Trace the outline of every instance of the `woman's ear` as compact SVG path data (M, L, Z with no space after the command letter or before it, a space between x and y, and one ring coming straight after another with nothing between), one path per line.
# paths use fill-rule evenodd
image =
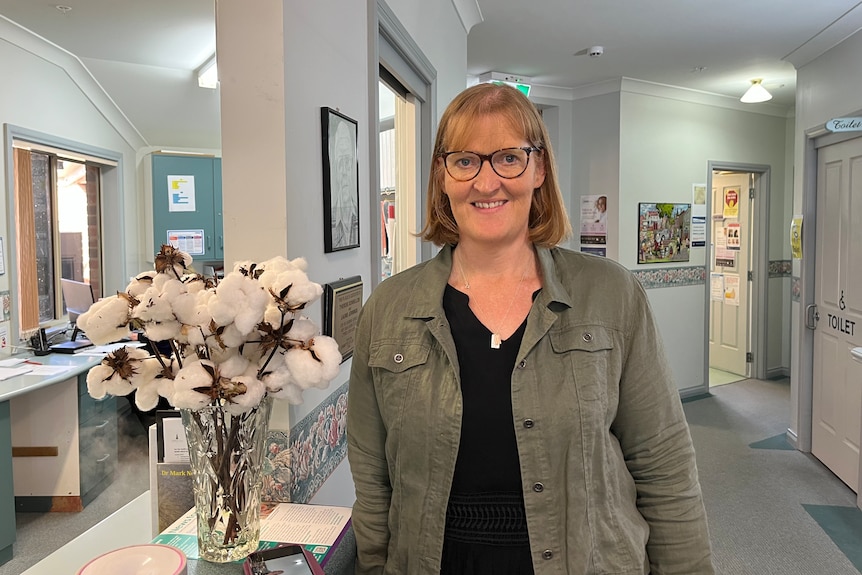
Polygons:
M545 156L543 151L537 152L536 151L533 188L536 189L540 188L544 182L546 173L545 168Z

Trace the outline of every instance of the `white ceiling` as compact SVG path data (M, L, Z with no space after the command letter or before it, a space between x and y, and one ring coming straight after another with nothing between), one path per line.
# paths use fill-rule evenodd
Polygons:
M738 98L754 78L763 78L763 85L776 96L770 104L793 107L796 70L862 27L862 2L855 0L598 0L451 0L456 4L480 10L482 21L471 28L468 38L467 72L473 76L494 71L533 78L533 84L574 89L622 77L692 89ZM71 10L63 12L54 3L29 0L0 0L0 14L78 56L151 144L219 148L218 96L214 91L196 88L194 71L215 52L214 0L62 0ZM605 48L602 57L590 57L585 53L596 44Z

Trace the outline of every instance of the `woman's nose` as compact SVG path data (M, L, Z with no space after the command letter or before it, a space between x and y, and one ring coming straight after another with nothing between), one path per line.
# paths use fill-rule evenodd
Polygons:
M493 169L490 161L484 161L481 166L478 174L474 179L474 187L480 191L495 191L499 186L500 182L500 178Z

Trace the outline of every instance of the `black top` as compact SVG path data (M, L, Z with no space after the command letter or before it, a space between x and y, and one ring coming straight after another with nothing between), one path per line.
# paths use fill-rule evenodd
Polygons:
M447 512L441 574L476 575L533 575L524 507L519 460L515 436L511 399L511 378L526 325L526 318L512 336L503 342L499 349L490 348L490 332L469 309L469 296L447 285L442 301L459 357L463 412L459 450Z

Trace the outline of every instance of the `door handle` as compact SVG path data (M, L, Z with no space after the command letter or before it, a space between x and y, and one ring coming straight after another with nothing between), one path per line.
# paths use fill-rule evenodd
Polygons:
M809 304L806 308L805 320L805 324L807 328L811 330L815 330L820 317L816 304Z

